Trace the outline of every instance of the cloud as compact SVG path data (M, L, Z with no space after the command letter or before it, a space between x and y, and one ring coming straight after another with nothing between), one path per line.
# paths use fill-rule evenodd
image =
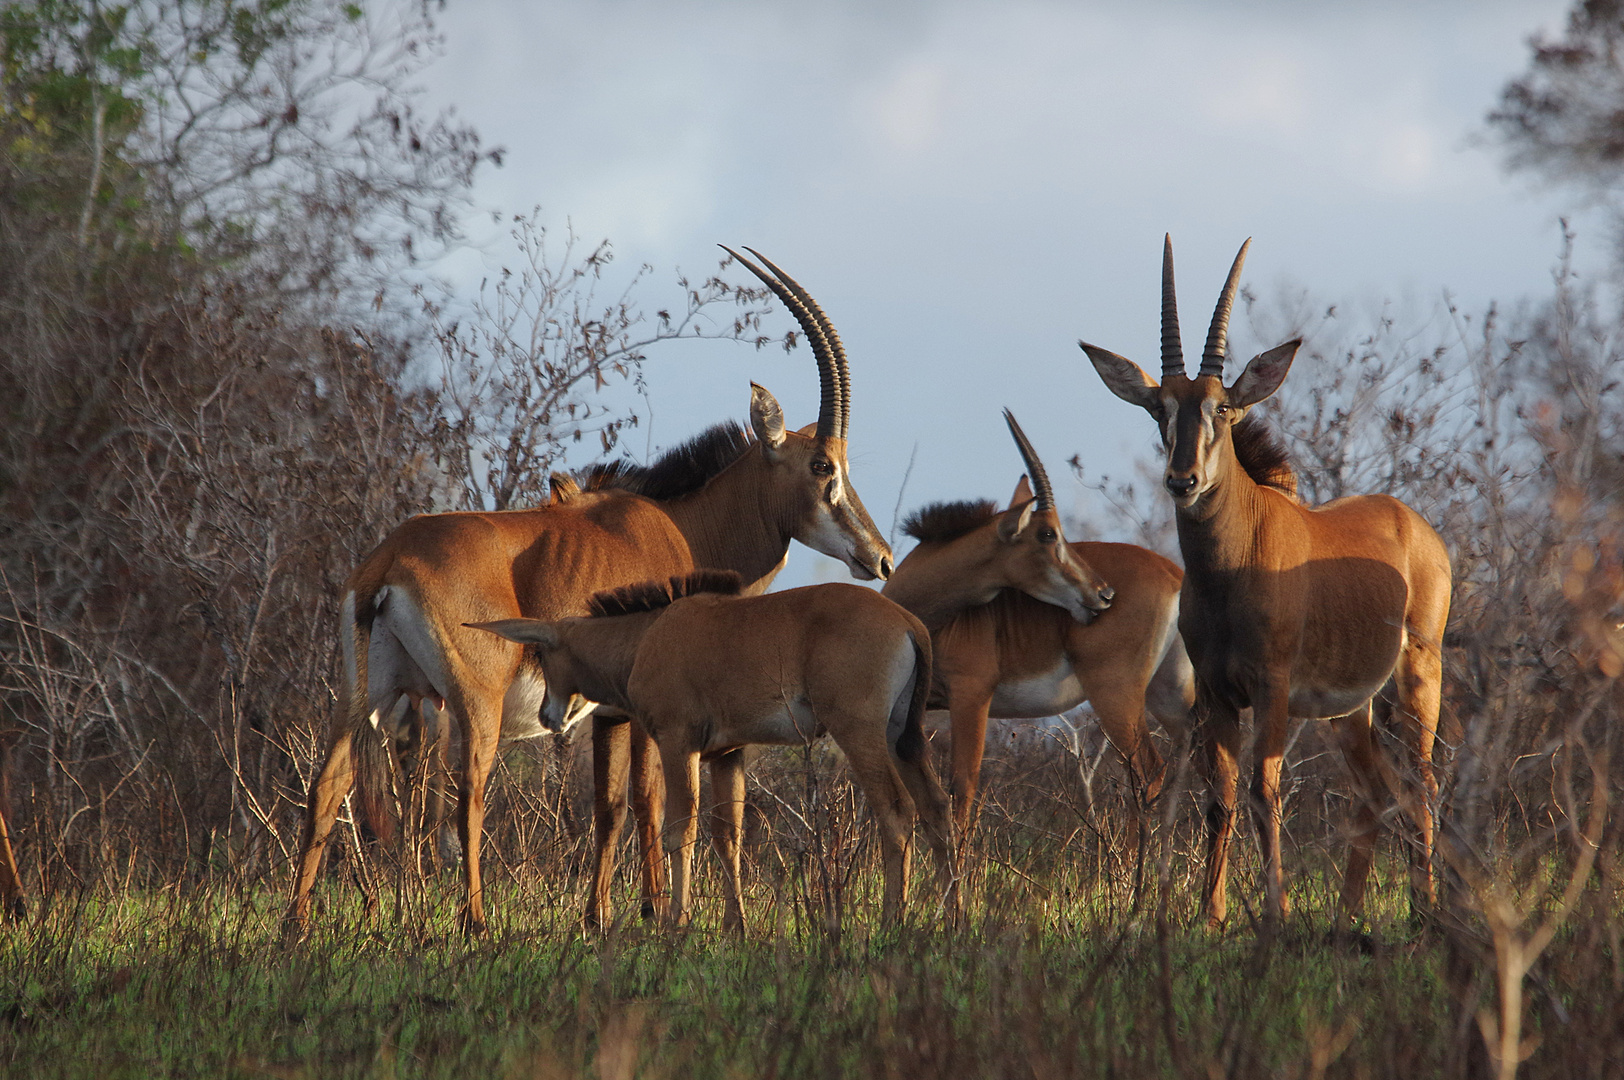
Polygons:
M858 123L866 127L888 152L905 157L914 157L935 143L942 133L948 88L947 73L941 64L921 57L905 61L872 95L860 95L857 100L859 116Z

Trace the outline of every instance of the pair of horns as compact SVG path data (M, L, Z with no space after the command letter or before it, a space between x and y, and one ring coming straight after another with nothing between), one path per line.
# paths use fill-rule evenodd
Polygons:
M762 254L749 246L744 248L765 265L765 269L725 245L718 245L772 290L796 319L812 349L818 365L821 389L820 408L816 431L819 437L847 438L851 384L846 353L838 335L823 310L805 289Z
M1250 243L1250 238L1241 247L1233 263L1213 315L1198 374L1222 378L1227 348L1227 331L1241 272ZM1176 305L1171 239L1169 234L1164 237L1164 252L1162 274L1162 311L1161 342L1163 379L1185 373Z
M1054 499L1051 483L1044 467L1032 446L1010 410L1006 408L1003 415L1022 456L1034 490L1036 511L1048 511L1054 509Z

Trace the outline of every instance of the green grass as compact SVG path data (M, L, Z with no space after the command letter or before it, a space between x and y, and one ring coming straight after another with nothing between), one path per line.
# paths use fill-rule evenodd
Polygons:
M1457 1012L1440 978L1437 946L1401 938L1371 950L1331 940L1318 913L1293 920L1273 939L1242 930L1221 936L1101 913L1097 895L1056 886L1046 904L1016 905L1015 876L992 865L972 894L971 915L959 929L941 928L921 913L895 930L878 930L862 896L837 935L811 926L802 909L755 891L756 926L743 941L723 937L708 920L680 935L629 925L602 939L577 931L572 910L526 911L521 891L496 889L503 913L490 939L469 944L451 931L450 902L411 931L385 914L365 921L336 881L309 940L289 946L279 937L279 895L205 890L195 895L101 897L63 905L0 937L0 1069L17 1076L512 1076L1147 1076L1184 1074L1303 1075L1315 1052L1347 1039L1339 1060L1372 1075L1429 1075L1444 1068Z

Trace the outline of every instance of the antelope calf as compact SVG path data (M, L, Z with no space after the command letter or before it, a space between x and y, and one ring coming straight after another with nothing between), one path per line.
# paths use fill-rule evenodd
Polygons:
M871 590L845 584L824 584L758 596L742 596L737 574L709 572L597 594L589 617L554 621L511 619L471 624L534 648L546 681L543 715L561 719L573 693L628 711L646 725L660 750L667 796L664 848L672 855L670 923L683 926L689 918L691 854L697 836L700 760L710 762L713 789L712 840L724 866L727 929L743 930L740 871L744 802L743 746L751 744L799 745L829 733L844 752L878 823L884 867L883 919L893 921L905 906L916 807L939 865L944 896L953 881L948 802L930 766L922 726L931 668L930 636L916 618Z
M1447 551L1434 529L1408 506L1386 495L1353 496L1312 509L1296 498L1295 477L1278 445L1246 414L1280 388L1301 342L1293 340L1254 357L1231 386L1223 383L1228 321L1248 245L1237 255L1215 310L1198 374L1187 378L1179 338L1170 238L1164 245L1162 288L1162 379L1159 383L1123 356L1080 342L1108 389L1156 419L1166 452L1165 487L1173 500L1184 569L1179 626L1195 669L1202 765L1216 798L1210 811L1205 910L1209 925L1225 920L1227 858L1236 800L1241 708L1254 710L1256 755L1252 792L1265 868L1268 916L1280 918L1288 911L1280 854L1281 761L1291 718L1329 718L1358 788L1356 821L1341 893L1342 917L1351 921L1362 905L1386 784L1372 724L1372 699L1390 680L1394 685L1400 731L1413 757L1403 804L1419 832L1411 851L1412 896L1431 906L1432 805L1437 791L1431 760L1441 692L1441 643L1450 604L1451 572Z
M1157 796L1165 768L1147 732L1146 707L1182 742L1194 696L1192 672L1176 628L1181 572L1167 558L1134 545L1066 542L1046 469L1009 411L1004 416L1027 468L1007 509L1001 511L990 501L933 504L911 515L903 529L920 542L899 564L882 592L919 617L931 632L935 656L932 704L950 709L953 813L961 840L968 835L977 799L988 719L1038 718L1058 714L1089 700L1111 742L1124 759L1140 804Z

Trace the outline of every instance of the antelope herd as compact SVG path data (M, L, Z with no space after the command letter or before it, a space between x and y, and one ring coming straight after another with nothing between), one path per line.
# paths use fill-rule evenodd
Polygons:
M1003 414L1025 468L1007 508L983 500L930 504L906 520L917 546L897 565L848 478L849 363L838 334L811 294L764 256L727 253L769 287L795 318L815 357L822 389L817 423L792 432L772 394L752 383L749 430L723 422L645 467L616 462L553 481L553 499L534 510L427 514L403 522L353 571L342 600L344 705L310 792L287 928L306 927L320 866L342 806L351 794L380 840L393 838L398 811L387 784L445 762L456 729L455 806L469 933L487 926L480 862L486 784L500 745L592 720L595 859L583 917L592 928L612 922L611 882L628 809L638 825L643 915L681 926L691 917L691 862L700 816L699 761L711 765L711 838L724 867L725 928L743 929L741 866L747 744L802 744L828 733L842 750L877 822L884 870L883 919L904 911L916 822L936 857L936 896L949 914L959 905L956 865L975 819L988 718L1041 718L1089 702L1125 767L1139 815L1163 793L1167 768L1146 727L1151 714L1181 748L1189 742L1211 791L1203 914L1211 927L1225 923L1228 854L1237 801L1243 710L1254 719L1252 792L1270 920L1289 911L1280 844L1282 758L1292 719L1328 719L1355 783L1355 820L1341 894L1342 921L1360 912L1382 813L1393 793L1411 821L1411 901L1432 905L1433 743L1440 705L1441 643L1450 605L1451 563L1439 535L1404 503L1376 494L1305 506L1284 453L1250 410L1280 388L1301 342L1293 340L1256 356L1225 386L1229 318L1247 248L1238 253L1216 306L1197 374L1184 370L1169 238L1163 253L1160 382L1120 355L1079 342L1109 392L1149 412L1160 430L1183 567L1136 545L1067 542L1047 471L1011 412ZM885 581L881 591L834 583L767 594L794 540L845 563L855 578ZM1393 720L1412 758L1395 778L1375 738L1373 701L1390 684ZM949 788L937 781L922 722L927 707L947 708L951 723ZM6 818L0 814L0 904L11 917L24 911Z
M906 523L918 545L893 571L889 551L846 478L851 375L837 332L811 295L767 258L728 253L770 287L795 317L816 355L822 391L817 425L790 434L770 393L752 386L751 433L721 425L646 468L614 464L556 484L553 503L533 511L430 515L405 522L357 569L344 602L345 666L352 701L312 792L290 923L303 925L324 846L356 774L351 760L374 756L390 717L428 728L444 708L463 735L458 812L470 930L484 927L479 865L483 791L497 745L592 714L596 856L585 921L601 926L612 917L610 887L629 780L640 841L645 914L682 925L689 917L691 856L699 818L698 761L711 763L713 843L723 862L727 928L743 928L740 876L745 744L805 742L827 732L844 751L878 823L885 870L884 918L896 918L905 903L914 821L919 816L938 861L943 902L956 904L952 832L967 838L974 816L988 718L1047 717L1089 701L1126 767L1141 810L1161 792L1166 768L1147 731L1148 711L1182 744L1190 734L1212 793L1204 913L1212 926L1225 922L1228 848L1236 808L1241 710L1252 709L1255 731L1254 797L1270 917L1288 911L1280 850L1282 756L1291 718L1329 718L1356 784L1357 818L1341 896L1345 920L1361 907L1387 781L1373 729L1372 699L1391 680L1414 767L1403 806L1413 819L1412 893L1430 905L1433 780L1430 759L1440 700L1440 647L1451 594L1449 557L1436 533L1413 511L1387 496L1350 497L1313 509L1300 503L1285 456L1247 411L1279 389L1300 343L1293 341L1255 357L1228 388L1223 383L1228 324L1246 248L1236 258L1216 308L1197 376L1184 373L1169 238L1163 250L1161 383L1118 354L1082 344L1107 388L1158 420L1185 570L1143 547L1066 541L1047 472L1012 414L1004 413L1026 469L1006 510L986 501L932 504ZM764 595L794 539L847 563L856 577L887 579L882 593L833 584ZM952 812L932 769L920 723L927 702L950 710ZM660 846L672 857L668 887Z

